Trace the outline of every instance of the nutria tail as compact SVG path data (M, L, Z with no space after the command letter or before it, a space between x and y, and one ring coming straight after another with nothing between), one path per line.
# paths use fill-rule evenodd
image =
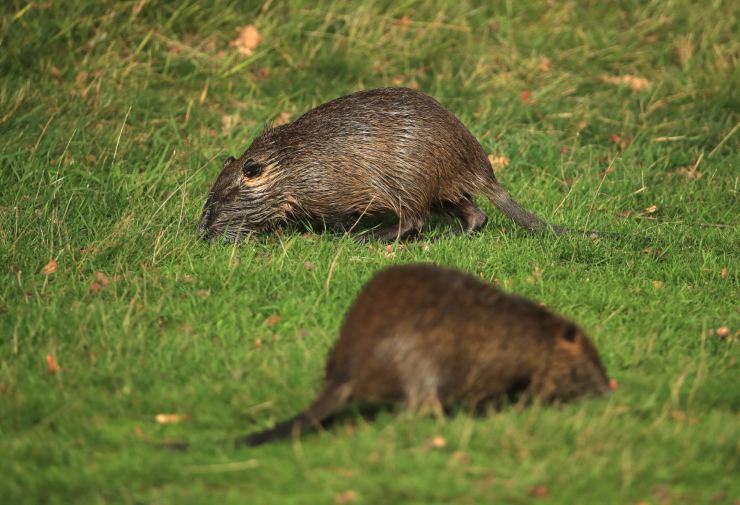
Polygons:
M346 383L342 384L328 383L313 404L305 410L292 418L278 423L273 428L235 439L236 447L245 446L257 446L267 442L290 436L294 431L299 432L304 429L315 429L320 427L322 422L326 420L330 415L347 402L351 393L351 386Z
M494 180L489 180L483 187L483 192L499 210L516 223L531 232L541 234L551 231L559 235L570 231L566 228L559 225L549 224L524 208L505 190Z

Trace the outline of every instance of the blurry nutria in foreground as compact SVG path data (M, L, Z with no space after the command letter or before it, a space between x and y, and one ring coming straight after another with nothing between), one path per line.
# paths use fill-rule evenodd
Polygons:
M365 235L364 239L395 240L418 232L434 212L458 217L465 233L476 231L485 225L488 217L473 202L473 194L486 195L495 206L516 223L532 232L566 232L565 228L548 224L519 205L497 182L486 154L474 136L456 117L433 98L421 92L404 88L385 88L357 92L318 106L293 122L264 131L238 159L229 157L208 196L198 228L204 238L234 240L247 233L268 230L289 222L310 221L345 231L363 216L397 215L399 223Z
M441 413L443 407L456 406L478 413L519 396L547 403L568 401L583 395L599 395L610 391L609 381L595 348L583 331L573 323L523 298L507 294L469 275L427 264L394 266L377 274L362 290L347 314L339 338L329 356L322 390L315 401L306 410L268 430L238 439L239 445L257 445L305 429L315 428L348 402L379 404L399 402L412 411Z

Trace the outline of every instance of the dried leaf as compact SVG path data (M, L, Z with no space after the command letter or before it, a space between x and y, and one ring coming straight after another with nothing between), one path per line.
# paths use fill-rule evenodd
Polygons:
M464 452L460 451L456 451L452 453L450 457L450 461L454 461L454 462L462 464L466 464L470 463L471 459L469 455Z
M105 273L99 271L95 273L95 275L96 281L101 284L102 287L107 287L109 284L109 279Z
M235 47L240 54L247 56L251 56L256 48L262 42L262 37L257 29L254 25L246 25L248 26L238 28L237 31L238 34L236 38L230 42L230 47Z
M721 270L720 276L722 279L726 279L728 275L728 270L726 267Z
M425 446L437 449L440 449L446 447L447 443L446 439L441 436L435 436L430 439L426 441Z
M56 66L52 66L49 72L51 77L57 79L55 78L59 78L61 72L60 71Z
M725 326L720 326L722 327L717 328L716 332L717 336L723 339L727 338L730 334L730 330L729 327Z
M549 72L551 68L551 64L550 60L546 57L542 57L539 63L539 67L542 72Z
M103 287L99 282L95 281L94 280L91 284L89 289L92 294L98 294L103 288Z
M615 378L611 378L609 381L609 387L611 391L616 391L618 388L618 382Z
M347 490L339 494L334 497L334 502L339 505L341 505L355 502L359 499L357 493L351 490Z
M278 126L286 124L290 122L291 116L290 112L284 111L277 116L273 123L276 126Z
M529 90L524 90L520 93L519 98L521 103L526 104L530 104L532 101L532 92Z
M664 287L664 283L660 281L656 280L653 280L652 283L653 288L656 289L661 289Z
M54 273L57 269L58 264L56 260L52 259L43 267L42 272L47 275Z
M155 417L155 421L159 424L177 424L187 420L190 417L186 414L157 414Z
M255 348L259 348L258 349L262 347L262 340L258 338L254 340Z
M239 121L239 115L231 115L227 114L222 116L221 120L222 128L222 132L224 135L228 135L234 127Z
M632 75L627 74L622 76L616 76L602 75L601 79L605 82L611 84L629 87L633 92L641 91L650 87L650 83L647 79Z
M536 485L531 487L529 491L529 495L537 498L548 497L549 491L547 487L543 485Z
M88 80L89 74L88 72L83 70L78 73L75 79L78 86L82 86Z
M305 270L310 271L314 269L314 264L310 261L305 261L303 265Z
M397 24L404 29L406 29L409 25L411 21L411 18L407 15L403 15L398 19Z
M510 163L510 159L505 156L495 156L492 154L488 155L488 159L492 166L494 171L499 171L507 167Z
M656 205L652 205L644 209L645 212L649 214L651 214L657 211L658 207Z
M282 320L281 316L277 314L274 314L270 316L265 320L265 325L269 327L275 326L277 324Z
M671 177L676 176L685 178L690 181L694 180L698 180L702 178L703 174L699 170L694 167L688 167L682 166L673 171L668 173L668 176Z
M620 149L624 149L632 142L627 138L622 136L622 135L613 134L610 136L610 140L614 143L618 145Z
M46 355L47 368L48 372L54 374L55 374L61 371L61 368L58 363L55 356L51 354Z

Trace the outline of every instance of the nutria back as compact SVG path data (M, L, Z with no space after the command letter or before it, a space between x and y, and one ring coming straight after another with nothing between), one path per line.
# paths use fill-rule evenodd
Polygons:
M398 403L413 411L441 413L444 407L459 406L469 411L480 412L520 396L546 403L566 402L585 395L599 395L609 391L609 381L595 347L577 325L524 298L507 294L469 275L450 269L424 264L395 266L378 273L362 290L347 314L338 339L327 361L323 391L307 410L267 431L241 439L241 443L255 445L290 433L294 430L316 426L347 402L378 404Z
M331 226L345 225L363 216L391 214L398 216L398 224L374 234L377 239L391 239L419 231L434 211L459 218L464 232L476 231L486 223L487 217L473 202L472 195L483 194L510 218L531 231L545 231L548 225L521 207L496 181L485 151L466 127L436 100L421 92L405 88L384 88L358 92L318 106L293 122L264 131L239 158L228 158L207 199L199 227L203 236L233 239L247 232L267 230L288 222L301 220L318 221Z

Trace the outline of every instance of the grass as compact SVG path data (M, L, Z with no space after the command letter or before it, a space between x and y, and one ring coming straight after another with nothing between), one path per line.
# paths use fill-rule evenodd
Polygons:
M737 7L730 1L514 2L365 2L347 7L335 2L111 2L5 2L0 9L0 363L0 503L736 503L739 498L738 277L739 55ZM619 232L621 241L529 237L483 202L492 220L476 237L449 236L439 223L420 241L386 247L288 231L233 246L200 243L193 234L209 182L215 179L225 155L241 153L265 123L287 113L293 118L319 103L355 90L386 85L414 85L436 97L464 121L492 155L509 159L498 180L530 209L555 223ZM511 409L487 418L415 419L386 412L370 423L354 416L327 432L251 450L235 450L228 440L298 411L312 399L341 319L358 288L380 267L414 260L453 265L544 303L587 327L620 388L612 398L556 408ZM244 57L229 46L237 27L255 23L264 39L252 56ZM187 453L160 449L159 441L190 441ZM188 414L181 424L156 424L158 413ZM54 355L62 371L50 374L45 356ZM648 80L641 90L640 81L608 82L626 75ZM429 438L444 437L446 447L430 448ZM59 264L54 274L42 270L52 258ZM725 340L715 333L722 326L730 328Z

